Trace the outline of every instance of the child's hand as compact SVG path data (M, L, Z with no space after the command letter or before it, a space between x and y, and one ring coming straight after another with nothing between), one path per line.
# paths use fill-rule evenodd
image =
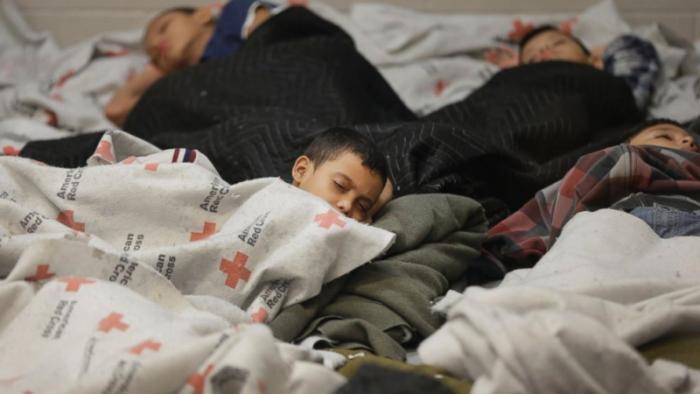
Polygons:
M590 63L596 68L603 71L604 66L603 59L603 55L605 51L606 47L604 44L599 46L593 47L590 50Z
M504 46L496 48L491 48L485 52L484 57L486 61L495 65L502 69L514 67L518 65L518 53L514 49Z
M125 84L115 92L104 110L105 116L117 126L123 125L130 111L136 104L140 98L151 85L165 74L152 63L149 62L140 73L133 73L129 75Z

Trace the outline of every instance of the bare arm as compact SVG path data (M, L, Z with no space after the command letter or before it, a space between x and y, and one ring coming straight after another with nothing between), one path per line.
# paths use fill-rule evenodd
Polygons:
M131 110L136 104L145 91L157 80L165 74L157 68L152 63L148 63L141 72L132 76L127 80L126 84L116 91L104 109L105 115L108 119L117 125L122 126Z

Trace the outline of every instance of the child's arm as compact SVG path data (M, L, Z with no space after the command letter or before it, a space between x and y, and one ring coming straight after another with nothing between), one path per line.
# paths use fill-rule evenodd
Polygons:
M518 55L517 51L509 47L503 46L496 48L491 48L484 53L484 59L488 62L497 66L501 69L504 69L514 67L519 64Z
M638 107L642 109L646 109L655 90L655 85L661 71L661 63L657 53L652 43L636 36L630 35L623 35L612 41L605 50L603 57L604 70L625 80L632 92Z
M108 119L117 125L122 126L131 110L136 104L145 91L157 80L165 74L149 62L141 72L130 77L127 81L112 97L104 109L105 115Z

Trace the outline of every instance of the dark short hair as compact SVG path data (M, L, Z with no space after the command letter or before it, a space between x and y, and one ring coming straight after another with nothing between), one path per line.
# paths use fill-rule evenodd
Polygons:
M189 15L194 14L197 10L198 9L194 7L184 6L177 6L179 7L175 7L169 8L159 13L156 17L156 18L169 13L181 13Z
M520 57L524 48L527 43L540 34L545 32L552 31L558 32L563 34L569 37L583 50L586 55L591 55L590 50L584 45L582 41L573 35L568 33L564 32L556 27L551 25L542 25L526 33L519 42L519 57Z
M328 161L333 160L343 153L348 152L352 153L360 157L364 166L381 177L382 183L386 182L388 169L386 160L381 151L369 138L354 130L340 127L334 127L323 132L316 136L304 152L317 167Z

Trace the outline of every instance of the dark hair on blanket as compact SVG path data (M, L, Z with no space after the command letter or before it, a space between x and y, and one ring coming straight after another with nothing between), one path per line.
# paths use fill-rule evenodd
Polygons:
M327 130L316 136L304 152L304 154L310 158L317 167L328 161L336 159L341 154L347 152L355 154L361 158L363 165L380 176L384 183L387 178L387 163L380 149L367 137L354 130L345 128L336 127Z
M519 52L521 53L526 44L535 37L540 34L546 32L550 31L554 31L562 33L569 37L577 43L586 55L591 55L590 51L583 43L580 39L573 35L565 32L554 26L550 25L542 25L526 33L519 42Z

